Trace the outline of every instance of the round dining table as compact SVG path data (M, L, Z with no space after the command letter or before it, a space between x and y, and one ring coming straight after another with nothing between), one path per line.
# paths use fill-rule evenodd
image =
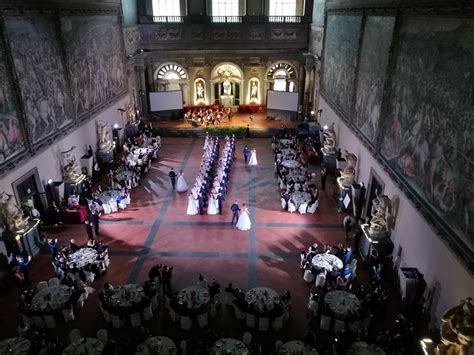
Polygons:
M300 168L302 166L298 161L294 160L283 160L281 164L283 166L288 169L293 169Z
M346 291L340 290L335 290L327 293L324 298L324 302L335 315L344 318L349 315L358 313L361 307L361 303L355 294Z
M365 342L354 342L349 348L347 352L347 355L386 355L386 352L382 349L376 345L367 343Z
M308 203L311 201L311 194L304 192L299 191L292 194L291 193L291 197L294 203L296 208L298 209L301 204Z
M184 288L180 290L177 297L178 303L182 305L186 302L188 310L189 309L197 310L202 306L208 305L211 302L209 290L205 288L197 285L193 285Z
M68 268L73 268L74 264L78 268L83 269L88 266L97 263L98 252L94 248L84 247L77 251L68 255L66 259L66 264Z
M66 308L66 304L70 299L72 295L72 290L69 286L63 285L58 285L54 286L49 286L37 292L34 296L31 302L31 308L36 311L57 310L61 310Z
M290 146L290 145L292 141L289 139L280 139L279 142L282 146L286 147Z
M296 156L296 150L289 148L284 148L286 149L281 149L280 153L285 160L288 159L294 159Z
M266 309L270 310L274 308L275 304L280 304L280 297L278 293L274 290L270 288L266 287L258 287L251 289L247 292L245 297L246 301L249 305L252 304L258 312L262 313Z
M99 198L102 203L116 202L120 192L119 190L106 190L99 194Z
M136 348L135 355L173 355L177 353L177 348L174 342L170 338L163 336L155 336L148 338Z
M212 355L225 355L229 354L236 355L245 355L249 354L249 350L245 344L241 341L236 339L230 338L221 338L214 343L211 347L209 353Z
M102 299L102 307L108 310L112 314L126 314L131 313L136 306L141 303L147 304L151 301L147 297L143 286L139 284L125 284L127 285L114 286L111 288L104 291Z
M343 267L343 263L341 259L334 255L329 253L319 253L321 254L316 254L313 258L311 262L313 267L320 270L325 269L329 272L341 270Z
M21 337L13 337L1 340L0 341L0 354L28 355L30 353L32 345L31 341L25 338Z
M100 355L104 348L104 344L99 339L93 338L82 338L81 342L77 344L71 344L66 347L63 351L63 355Z
M301 341L296 340L294 341L290 341L285 343L278 349L278 353L282 355L304 354L307 355L318 355L318 352L314 348L307 344Z

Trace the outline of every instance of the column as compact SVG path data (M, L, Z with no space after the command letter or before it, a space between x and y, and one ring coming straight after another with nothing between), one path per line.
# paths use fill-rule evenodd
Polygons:
M145 72L146 68L145 66L141 66L137 68L139 72L139 79L140 87L139 92L140 110L143 116L148 115L149 111L148 104L146 78Z

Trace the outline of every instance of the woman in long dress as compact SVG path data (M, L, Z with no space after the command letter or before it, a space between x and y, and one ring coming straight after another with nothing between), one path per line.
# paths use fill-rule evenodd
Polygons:
M208 203L207 214L211 215L215 215L218 214L218 207L217 194L215 190L213 190L210 196Z
M244 230L242 231L250 230L251 226L251 222L249 217L249 213L247 208L245 204L243 204L238 220L236 226L239 230Z
M192 193L191 192L188 196L188 200L187 215L197 215L199 212L196 202Z
M183 173L181 169L178 177L177 184L176 188L177 192L186 192L188 189L187 184L184 178L184 174Z
M251 150L251 154L248 164L250 166L256 166L258 164L256 155L256 151L254 148Z

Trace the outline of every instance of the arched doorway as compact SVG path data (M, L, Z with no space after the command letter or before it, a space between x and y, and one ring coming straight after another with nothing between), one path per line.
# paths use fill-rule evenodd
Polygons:
M238 106L240 104L243 97L243 73L239 66L233 63L227 62L219 64L214 67L211 73L211 79L212 87L211 85L212 96L214 104L220 104L226 107Z
M188 77L186 70L181 66L175 63L166 63L157 68L154 74L155 88L156 91L174 91L181 90L183 94L183 99L185 103L189 102L189 98Z
M280 91L284 91L293 92L297 91L297 72L295 68L290 64L285 62L278 62L271 65L267 70L267 74L266 76L271 90Z

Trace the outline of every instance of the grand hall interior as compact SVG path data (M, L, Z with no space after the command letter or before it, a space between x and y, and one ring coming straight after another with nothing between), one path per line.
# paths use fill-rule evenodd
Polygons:
M0 355L110 354L217 355L399 355L403 354L474 355L474 170L473 111L474 5L460 0L44 0L0 1Z

